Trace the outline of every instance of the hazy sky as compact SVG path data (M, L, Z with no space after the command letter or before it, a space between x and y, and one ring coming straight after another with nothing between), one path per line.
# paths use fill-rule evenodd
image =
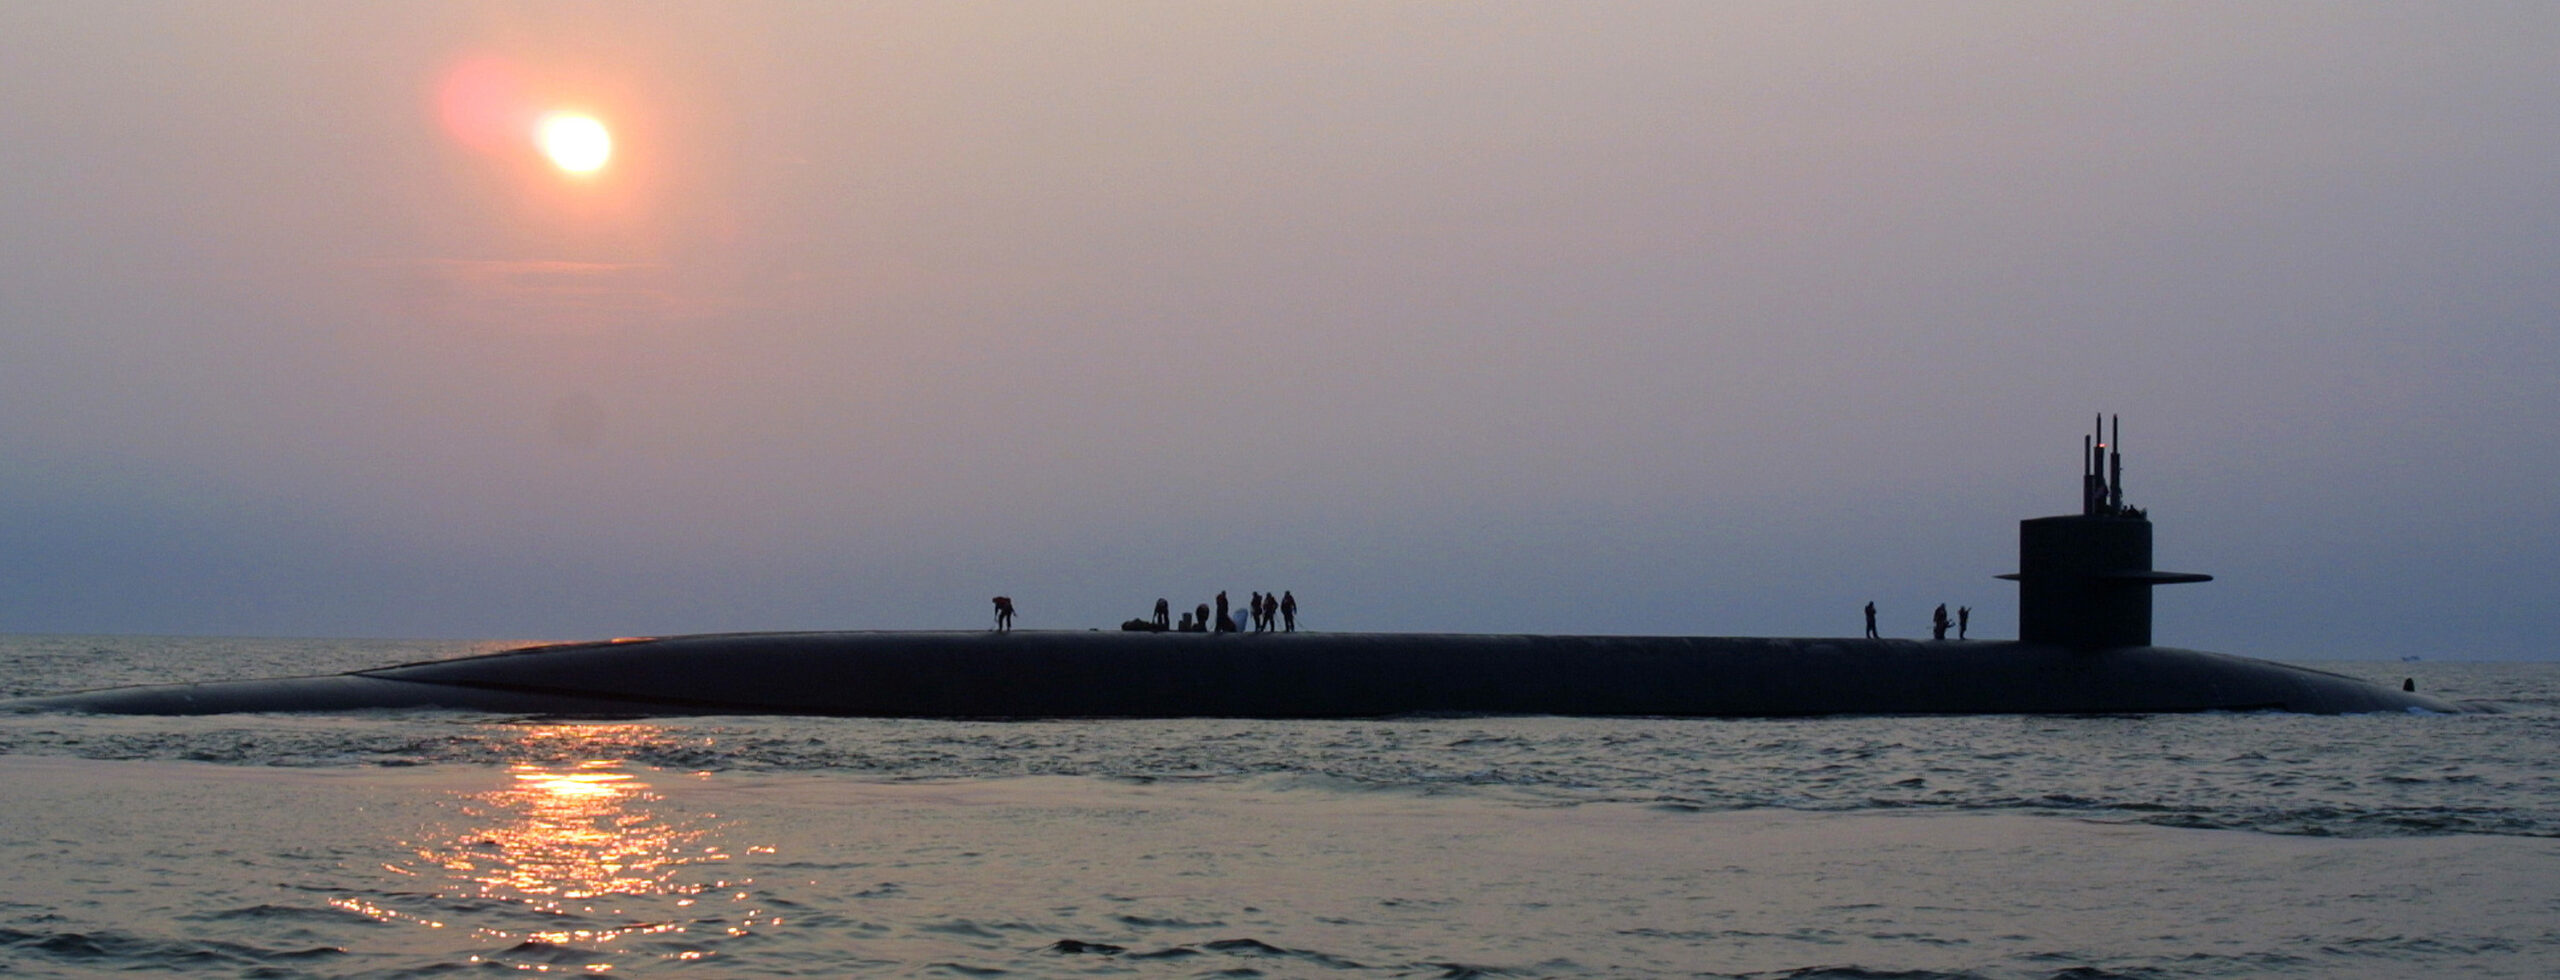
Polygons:
M2076 510L2080 435L2098 410L2125 416L2128 501L2152 509L2160 567L2219 577L2159 593L2161 643L2285 658L2560 656L2560 396L2560 8L2549 4L916 3L912 4L0 4L0 631L543 638L743 629L977 627L1003 592L1031 627L1110 627L1153 604L1291 588L1314 629L1850 635L1871 598L1890 633L1920 635L1934 603L1973 605L1980 635L2013 636L2017 519ZM607 168L578 178L537 154L530 120L554 109L592 113L616 140Z

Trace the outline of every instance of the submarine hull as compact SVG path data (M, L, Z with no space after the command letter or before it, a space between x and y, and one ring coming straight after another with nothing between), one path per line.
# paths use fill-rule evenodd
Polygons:
M14 709L169 714L440 708L522 714L603 715L771 714L961 718L1348 718L1440 713L1730 717L1890 714L2067 714L2272 710L2307 713L2461 710L2454 704L2322 670L2154 645L2093 650L2023 642L1776 638L1326 633L1025 632L845 632L722 634L545 646L321 677L124 688L9 702Z

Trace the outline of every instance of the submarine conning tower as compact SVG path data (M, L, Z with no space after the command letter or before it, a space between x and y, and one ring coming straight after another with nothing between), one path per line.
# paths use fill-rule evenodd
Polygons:
M2019 571L1997 577L2019 582L2019 640L2090 649L2151 645L2152 588L2157 585L2210 581L2210 575L2157 571L2152 568L2152 527L2144 510L2127 506L2123 497L2120 417L2110 434L2107 417L2100 415L2094 434L2083 439L2082 513L2021 520Z

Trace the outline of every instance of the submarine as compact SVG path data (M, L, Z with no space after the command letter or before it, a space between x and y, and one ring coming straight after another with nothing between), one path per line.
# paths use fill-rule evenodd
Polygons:
M2080 513L2021 521L2018 570L2019 608L2018 640L1286 632L1040 631L860 631L706 634L555 644L321 676L131 687L11 700L11 710L160 715L434 709L518 714L613 717L746 714L992 719L1113 718L1356 718L1448 714L1710 717L1991 714L2136 714L2219 711L2274 711L2321 714L2472 710L2439 698L2296 665L2152 644L2152 588L2210 580L2208 575L2154 570L2149 514L2123 502L2120 420L2111 440L2102 415L2098 431L2083 440Z

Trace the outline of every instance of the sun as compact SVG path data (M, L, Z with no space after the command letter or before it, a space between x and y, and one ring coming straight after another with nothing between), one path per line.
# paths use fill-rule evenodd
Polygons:
M542 118L536 129L536 140L543 153L561 170L574 174L590 174L602 169L611 158L613 147L611 134L601 122L590 116L573 113L553 113Z

